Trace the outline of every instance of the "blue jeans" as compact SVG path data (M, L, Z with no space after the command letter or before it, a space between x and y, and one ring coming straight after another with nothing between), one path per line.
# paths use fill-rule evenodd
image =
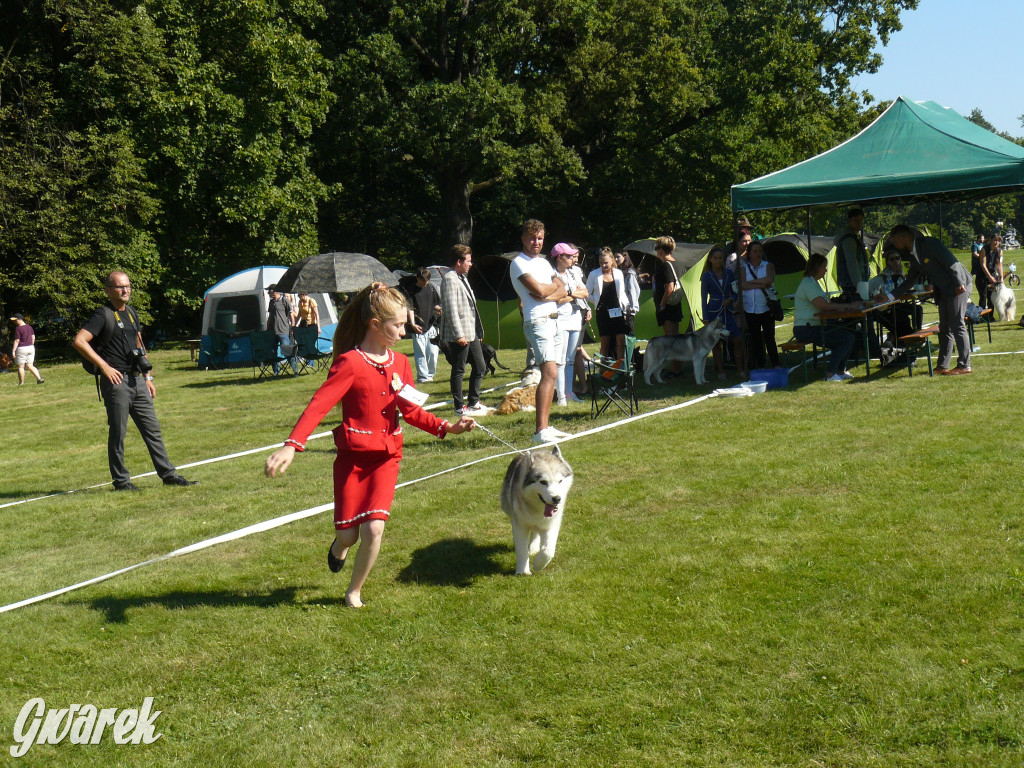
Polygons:
M416 381L428 381L433 379L436 371L438 355L438 348L434 346L427 334L413 334L414 357L416 370Z
M556 394L559 399L565 398L568 393L572 392L572 385L574 373L574 363L577 348L581 334L581 330L573 330L559 329L562 336L562 350L558 366L558 376L556 380Z
M295 345L290 334L277 334L277 339L280 347L291 346ZM294 375L298 375L298 363L293 349L290 359ZM280 371L280 365L276 361L273 365L273 371L274 375L278 375ZM283 349L279 351L282 356L285 356Z
M830 377L839 372L845 371L848 359L857 341L858 336L847 328L835 326L818 326L802 325L793 327L793 335L799 342L816 344L831 351L827 370Z

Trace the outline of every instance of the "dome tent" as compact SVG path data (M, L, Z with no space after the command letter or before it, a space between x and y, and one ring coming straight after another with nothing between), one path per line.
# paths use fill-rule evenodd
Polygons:
M218 331L228 336L227 364L249 365L252 357L249 335L252 331L267 330L269 298L266 292L267 287L276 283L288 269L282 266L260 266L241 271L223 279L205 292L201 327L202 335L197 367L204 368L210 365L212 348L211 331ZM324 351L329 351L337 316L331 297L325 293L309 294L317 303L320 312L322 335L328 341L322 341L317 345Z

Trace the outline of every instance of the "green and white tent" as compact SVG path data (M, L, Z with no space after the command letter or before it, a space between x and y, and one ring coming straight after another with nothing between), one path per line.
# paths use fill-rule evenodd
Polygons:
M833 149L789 167L731 188L731 205L734 212L852 204L907 204L926 199L955 201L1023 190L1024 186L1024 149L963 118L956 112L931 101L915 102L899 98L863 131Z

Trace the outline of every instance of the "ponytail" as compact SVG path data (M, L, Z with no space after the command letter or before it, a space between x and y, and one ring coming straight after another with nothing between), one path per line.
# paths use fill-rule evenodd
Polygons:
M398 311L406 308L406 303L401 293L380 282L374 282L359 292L345 309L338 323L334 337L333 348L335 359L340 355L352 350L364 339L370 319L376 318L380 322L384 322L396 315Z

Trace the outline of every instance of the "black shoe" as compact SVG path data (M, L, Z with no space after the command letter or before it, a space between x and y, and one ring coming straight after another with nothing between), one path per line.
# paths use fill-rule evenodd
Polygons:
M177 474L173 474L163 478L163 484L169 486L190 486L198 484L198 481L190 481Z
M43 379L39 379L38 381L37 379L37 384L44 384L45 382L45 380Z
M114 491L131 491L136 492L141 490L133 484L130 481L126 483L121 485L114 485Z
M327 563L329 568L332 573L337 573L341 571L345 564L347 557L340 559L333 555L333 547L334 541L332 541L327 554Z

